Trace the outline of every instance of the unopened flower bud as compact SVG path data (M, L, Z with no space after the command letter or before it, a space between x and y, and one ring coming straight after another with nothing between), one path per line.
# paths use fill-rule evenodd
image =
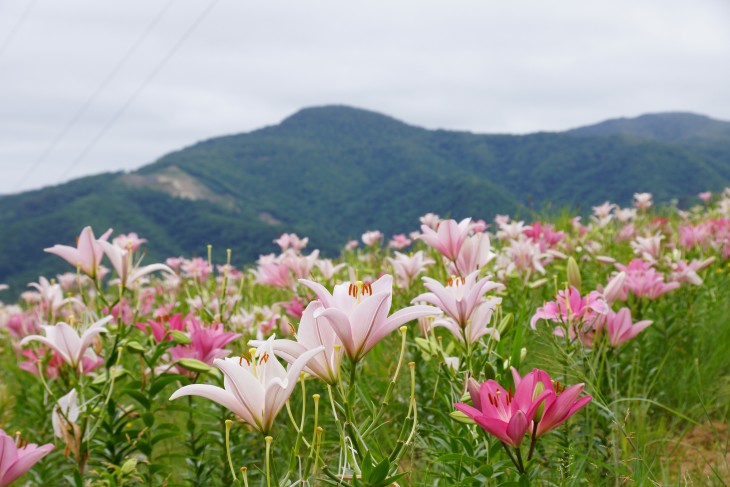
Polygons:
M567 279L570 286L574 287L579 290L581 286L582 281L579 266L575 260L572 256L568 258L567 267Z
M523 362L525 359L527 355L527 349L524 347L522 347L520 353L520 362Z

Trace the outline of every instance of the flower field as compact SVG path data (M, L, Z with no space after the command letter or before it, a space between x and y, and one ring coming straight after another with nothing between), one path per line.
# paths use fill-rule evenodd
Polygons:
M65 242L44 250L68 262L67 274L38 277L14 304L0 303L0 485L231 485L250 486L309 485L383 486L396 485L726 485L730 480L728 418L730 405L730 193L701 193L691 209L654 205L650 193L636 194L630 209L606 202L588 218L568 214L525 221L501 214L489 222L467 218L460 221L427 214L402 234L386 237L375 229L348 243L337 260L322 258L305 237L284 233L250 268L238 269L225 262L214 262L201 241L202 257L170 257L164 262L145 262L145 237L85 227L73 245Z

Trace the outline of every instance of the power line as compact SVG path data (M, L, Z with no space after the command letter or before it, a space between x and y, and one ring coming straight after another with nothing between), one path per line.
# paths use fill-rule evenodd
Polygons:
M0 46L0 58L4 52L12 42L15 36L29 16L35 5L37 0L31 0L28 4L25 9L21 14L18 20L4 40Z
M102 128L62 174L59 180L63 180L78 164L124 113L127 109L137 98L145 88L164 67L188 38L197 28L212 10L219 0L212 0L209 4L199 15L169 52L158 64L138 88L132 94L126 101L115 113L112 117Z
M21 187L38 167L43 163L50 154L67 134L76 124L92 105L103 91L107 87L136 52L173 4L175 0L169 0L158 13L142 33L126 52L106 77L82 106L78 109L61 130L34 161L15 185L15 191L20 190Z

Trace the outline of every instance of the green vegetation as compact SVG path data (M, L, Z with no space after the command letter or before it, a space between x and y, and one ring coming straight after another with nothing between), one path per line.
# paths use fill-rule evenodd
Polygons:
M11 284L15 296L36 276L62 270L62 264L41 250L58 242L70 243L85 224L100 230L113 226L116 234L135 230L153 243L154 257L205 254L207 242L222 256L226 248L235 248L234 263L245 263L274 248L270 241L284 231L310 236L310 247L335 255L348 238L355 238L368 229L378 229L387 234L412 229L417 217L429 211L458 218L468 215L490 221L496 213L522 213L567 206L582 212L607 200L627 205L634 192L651 191L658 202L680 195L680 203L690 201L699 191L720 189L730 183L730 124L688 114L649 115L633 120L613 121L564 133L541 133L523 136L487 135L417 128L376 113L345 107L325 107L302 110L278 125L245 134L215 138L169 154L133 174L153 181L146 185L132 184L127 176L116 173L83 178L55 187L0 198L0 281ZM190 175L205 191L200 200L182 199L159 189L154 177L175 172Z

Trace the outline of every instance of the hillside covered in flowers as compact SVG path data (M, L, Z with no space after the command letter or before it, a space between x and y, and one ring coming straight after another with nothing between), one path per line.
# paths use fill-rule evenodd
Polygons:
M701 193L689 210L654 205L650 193L637 193L630 208L607 203L594 207L590 219L568 214L527 222L499 214L490 222L468 218L458 221L428 213L396 235L386 235L375 229L348 243L337 260L322 258L305 237L285 232L249 267L231 265L232 247L219 262L220 249L208 248L208 257L173 256L156 263L144 257L155 242L135 233L115 234L112 229L84 227L73 245L63 241L45 251L68 264L66 274L39 276L15 303L0 303L0 485L333 485L363 486L428 485L722 485L730 481L727 426L730 401L730 316L730 188L719 194Z

